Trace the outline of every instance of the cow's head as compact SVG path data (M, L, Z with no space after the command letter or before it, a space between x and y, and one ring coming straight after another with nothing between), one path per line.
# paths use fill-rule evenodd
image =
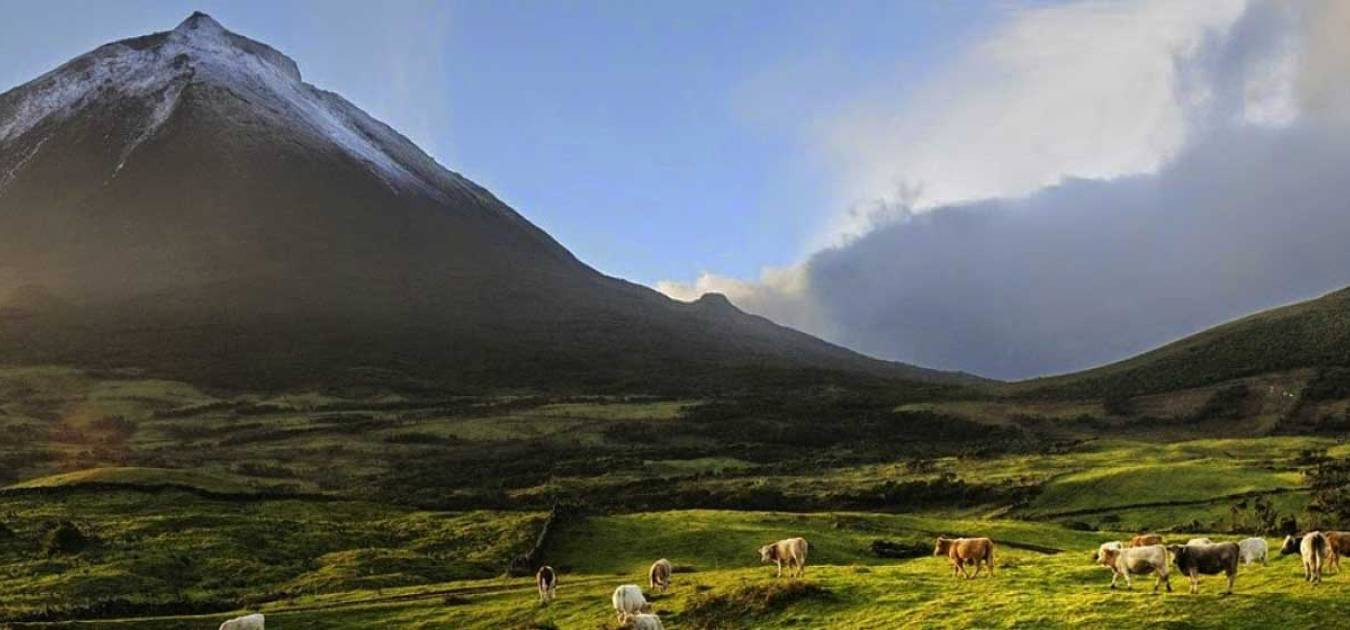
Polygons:
M773 544L762 546L759 550L762 563L773 562L777 560L777 545Z
M1174 563L1179 567L1192 555L1192 550L1186 545L1179 545L1173 544L1166 547L1167 551L1172 555Z
M1299 552L1299 547L1300 539L1288 534L1283 542L1280 551L1281 555L1287 555L1294 554Z
M949 555L953 540L942 537L938 537L936 543L933 556Z
M1099 550L1100 563L1107 566L1114 566L1122 550L1114 548L1106 548Z

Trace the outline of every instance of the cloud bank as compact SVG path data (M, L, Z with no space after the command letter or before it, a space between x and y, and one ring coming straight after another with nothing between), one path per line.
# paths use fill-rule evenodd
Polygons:
M661 283L660 290L683 299L716 289L743 308L875 355L946 369L960 369L1006 379L1081 369L1127 356L1246 313L1350 285L1350 158L1349 5L1333 2L1072 4L1022 12L956 67L950 81L924 91L925 97L887 113L872 102L849 111L825 135L825 149L847 156L839 179L842 198L857 199L825 235L828 245L795 267L767 271L759 280L743 281L706 274L693 283Z

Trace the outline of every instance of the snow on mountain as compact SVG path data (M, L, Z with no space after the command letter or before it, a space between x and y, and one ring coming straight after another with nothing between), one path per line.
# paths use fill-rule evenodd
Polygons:
M230 32L206 14L195 13L172 31L108 44L71 61L29 83L0 96L0 148L10 148L27 157L36 152L43 139L34 137L19 145L14 143L46 121L58 122L105 98L135 98L147 105L143 119L135 122L138 130L123 140L120 159L112 175L120 171L137 147L154 136L174 112L185 87L193 83L207 83L229 90L269 111L278 112L282 127L330 142L370 168L396 192L411 188L437 197L449 187L478 196L490 196L466 180L442 168L408 140L337 95L303 83L297 63L271 47ZM23 159L0 175L0 190L22 165Z

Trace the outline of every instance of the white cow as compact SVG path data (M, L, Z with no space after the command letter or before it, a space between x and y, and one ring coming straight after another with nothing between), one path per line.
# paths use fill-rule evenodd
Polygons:
M788 566L789 576L804 577L809 546L806 539L799 537L781 540L774 543L762 546L759 551L763 563L774 562L777 567L777 577L782 577L784 564Z
M664 630L663 624L657 615L644 613L636 615L632 618L632 626L633 630Z
M1240 559L1245 564L1251 564L1259 561L1264 567L1267 563L1267 559L1269 547L1266 539L1254 537L1242 540L1238 543L1240 552Z
M1204 537L1199 538L1194 538L1187 541L1186 545L1205 545L1214 544L1210 538Z
M639 586L634 584L626 584L616 588L612 596L612 602L620 624L626 623L632 618L642 613L649 613L651 609Z
M220 626L218 630L265 630L265 619L263 614L256 613L224 621Z
M673 571L673 565L666 559L662 558L653 563L649 570L649 584L651 589L663 593L668 589Z
M1301 537L1289 536L1285 538L1281 548L1281 555L1301 554L1305 576L1305 580L1317 584L1321 582L1323 565L1329 545L1325 536L1321 532L1313 531Z

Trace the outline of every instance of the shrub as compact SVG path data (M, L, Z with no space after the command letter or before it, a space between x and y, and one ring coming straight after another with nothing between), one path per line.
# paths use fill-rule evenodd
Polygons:
M59 554L73 554L78 553L86 548L92 543L92 539L81 531L75 524L67 520L62 520L48 530L42 540L42 551L49 557Z

